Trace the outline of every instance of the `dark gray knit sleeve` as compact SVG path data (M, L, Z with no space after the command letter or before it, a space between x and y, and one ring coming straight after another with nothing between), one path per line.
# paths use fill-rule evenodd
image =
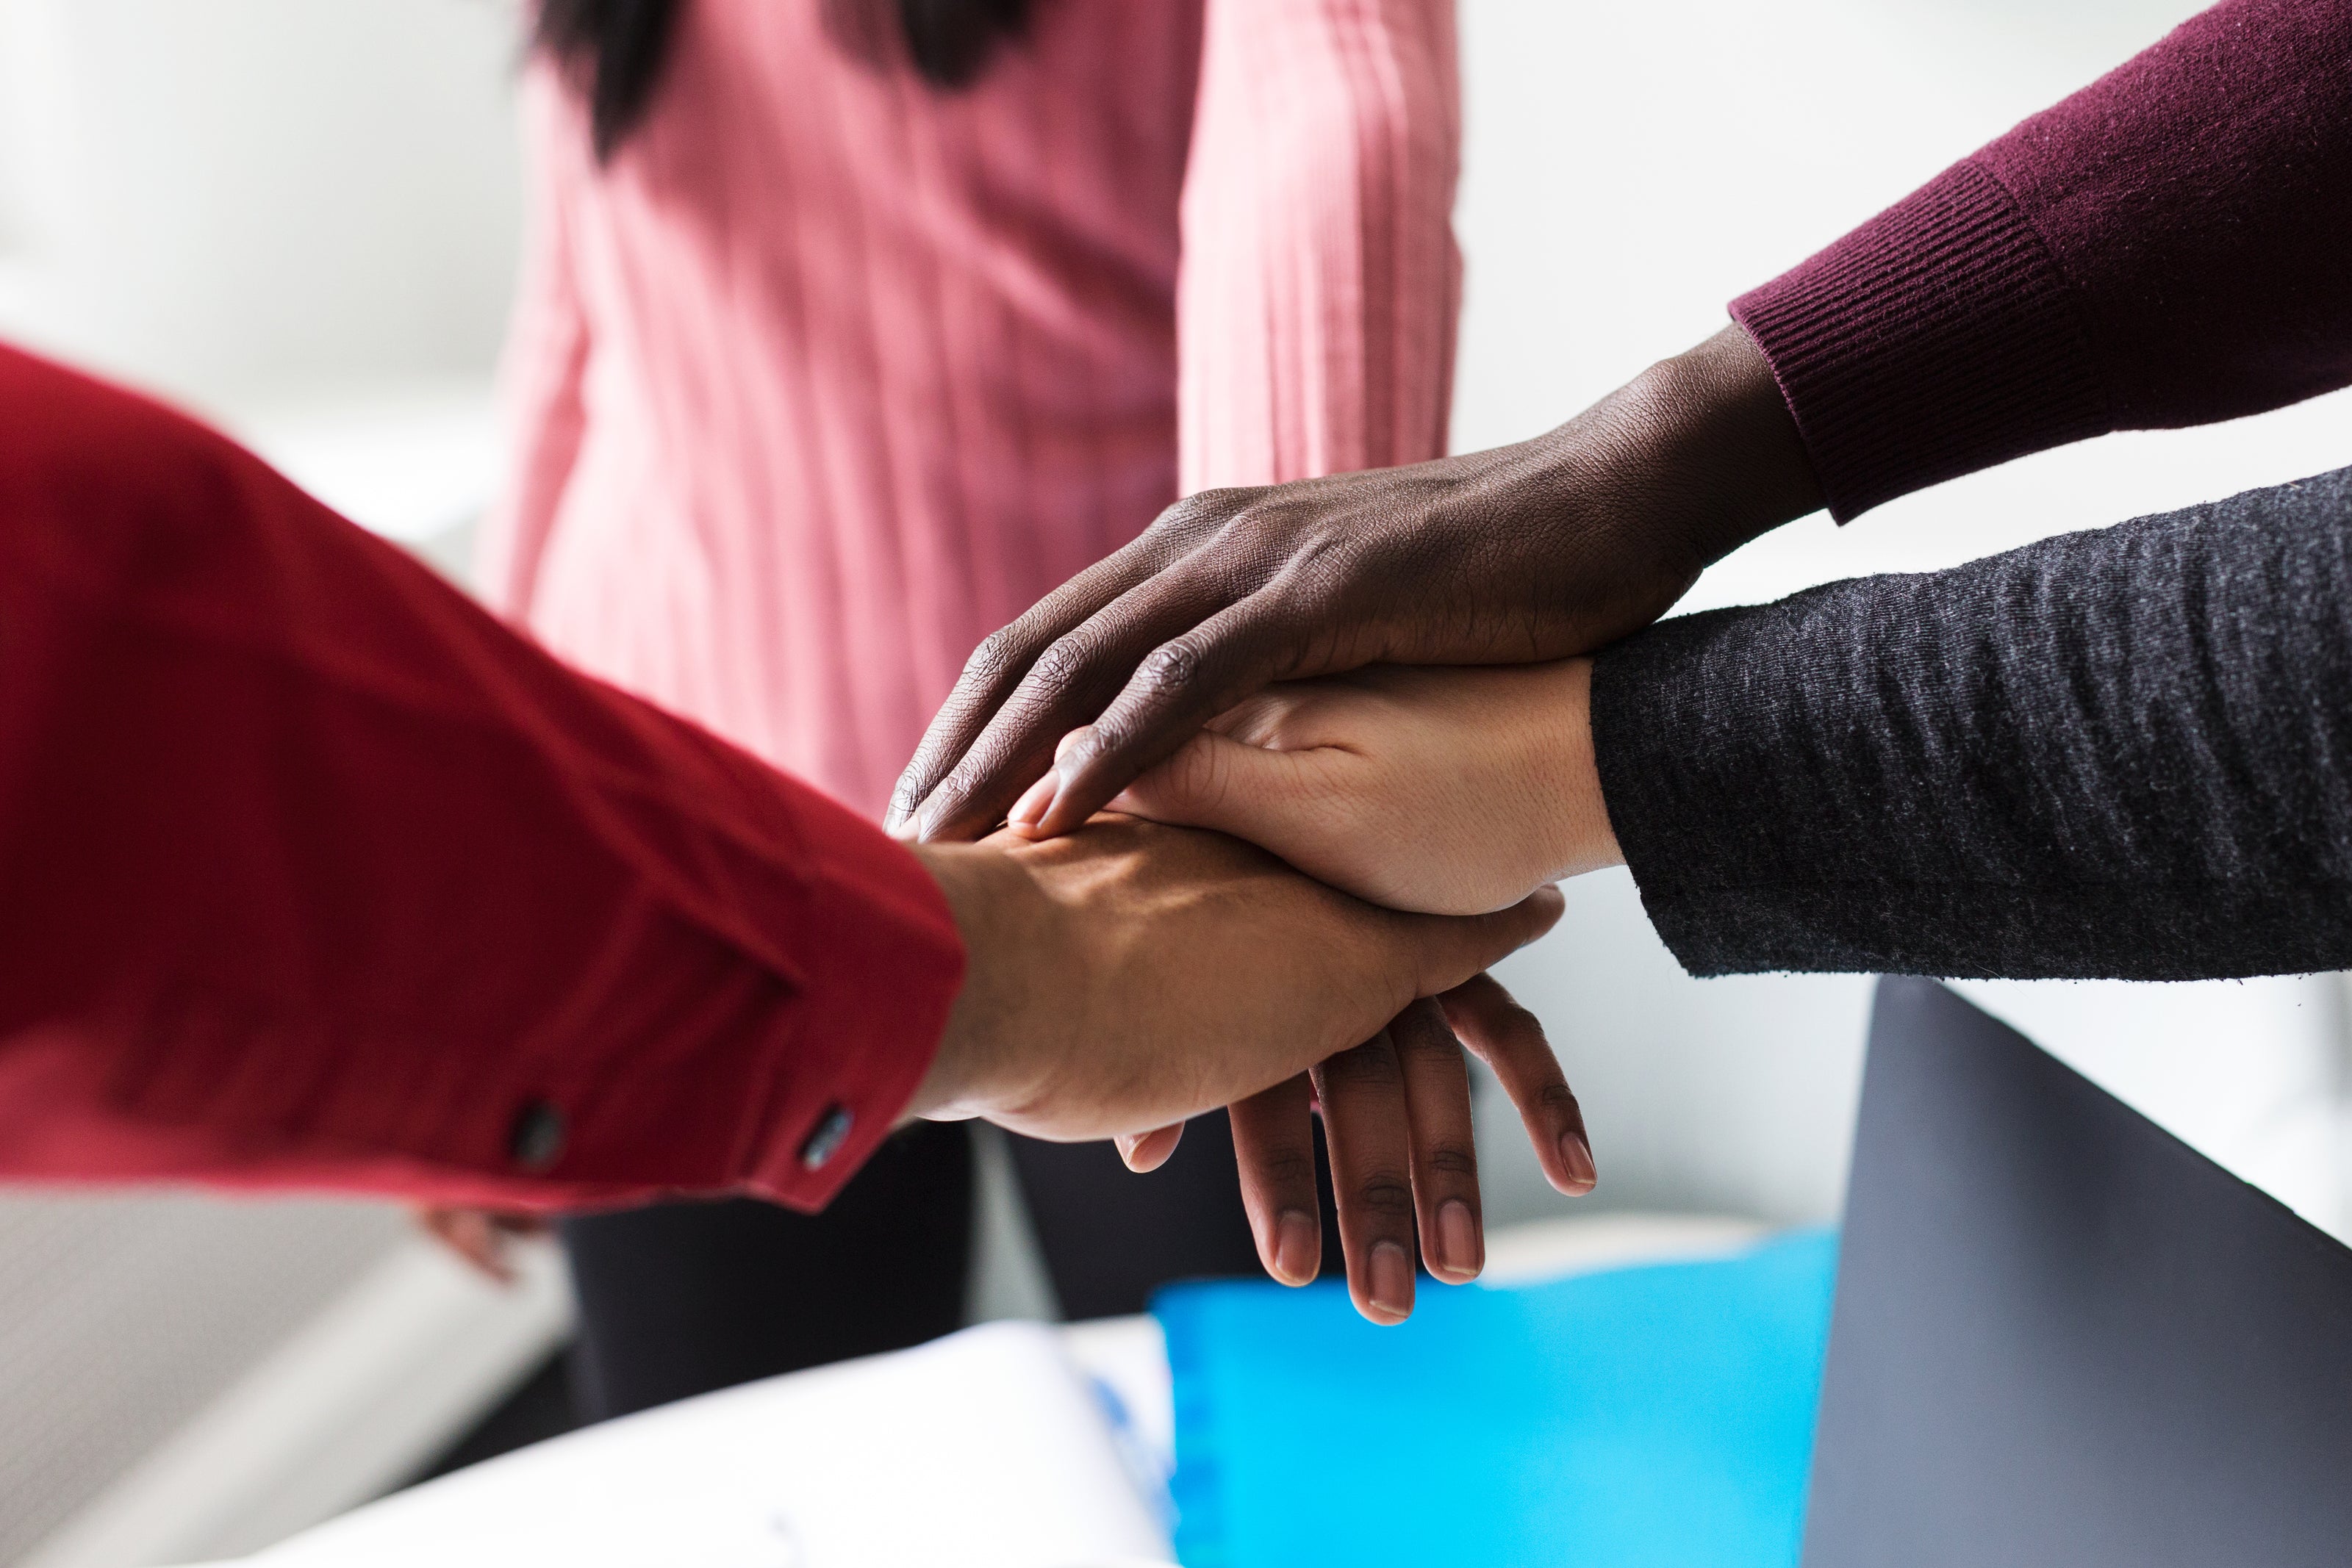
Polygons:
M1779 970L1900 972L1955 977L2213 977L2352 967L2352 468L2205 506L2048 540L1941 573L1855 579L1768 605L1674 619L1612 647L1598 659L1591 707L1600 772L1611 820L1656 927L1687 969L1699 975Z

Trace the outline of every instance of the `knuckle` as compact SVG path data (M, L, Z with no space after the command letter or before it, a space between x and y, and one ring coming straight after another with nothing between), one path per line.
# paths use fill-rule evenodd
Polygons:
M1547 1033L1538 1019L1531 1012L1515 1004L1472 1017L1492 1048L1498 1055L1540 1068L1555 1061Z
M1460 1043L1441 1017L1433 1020L1415 1009L1410 1014L1410 1023L1391 1030L1397 1051L1413 1058L1420 1065L1441 1065L1460 1062L1463 1054ZM1350 797L1332 800L1331 810L1348 813L1350 821L1358 809Z
M1478 1162L1472 1145L1448 1142L1433 1148L1425 1156L1428 1168L1432 1173L1450 1176L1475 1178Z
M1497 1020L1503 1028L1516 1033L1529 1035L1540 1040L1544 1032L1540 1019L1534 1012L1514 998L1499 1003L1496 1011Z
M1398 1083L1401 1078L1399 1064L1393 1051L1377 1046L1364 1046L1338 1054L1323 1063L1320 1071L1327 1082L1345 1087L1370 1085L1382 1086Z
M1146 532L1189 540L1221 528L1233 517L1244 509L1257 491L1244 487L1224 487L1200 491L1181 498L1163 509Z
M1075 634L1066 634L1053 642L1039 654L1028 674L1026 685L1034 691L1050 695L1064 692L1078 678L1088 664L1091 651L1086 643Z
M1220 752L1210 747L1195 743L1184 746L1170 759L1160 778L1172 802L1211 809L1222 803L1224 794L1224 768Z
M1198 637L1185 636L1164 643L1147 656L1138 672L1139 682L1146 692L1154 696L1174 695L1185 690L1197 678L1204 660L1204 651Z
M1356 577L1368 550L1364 542L1351 534L1317 526L1310 520L1293 522L1281 508L1267 506L1252 519L1269 550L1278 550L1281 560L1280 575L1292 591L1309 595L1327 593Z
M1564 1082L1553 1082L1541 1089L1535 1097L1536 1103L1547 1112L1573 1113L1580 1111L1579 1102L1570 1088Z
M1269 1184L1286 1188L1313 1187L1317 1172L1317 1164L1311 1148L1291 1145L1279 1150L1255 1154L1244 1162L1253 1168Z
M1356 1206L1365 1213L1386 1218L1407 1218L1414 1213L1412 1192L1409 1177L1403 1173L1391 1170L1380 1170L1368 1175L1355 1184L1353 1189Z
M1311 713L1307 710L1307 704L1294 700L1275 709L1253 737L1253 743L1276 750L1304 749L1309 743Z
M963 667L962 680L969 683L994 683L1009 672L1027 639L1022 634L1017 622L997 630L982 640L969 654Z

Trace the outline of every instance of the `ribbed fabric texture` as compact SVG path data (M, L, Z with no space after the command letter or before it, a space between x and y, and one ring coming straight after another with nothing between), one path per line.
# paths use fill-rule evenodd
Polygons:
M949 95L849 57L824 34L818 0L697 0L643 131L604 169L592 161L580 108L541 70L529 82L540 217L507 363L520 460L513 494L487 530L481 575L492 600L569 658L690 716L875 815L974 643L1150 522L1184 486L1264 482L1425 458L1442 453L1459 276L1449 228L1459 141L1451 0L1204 0L1041 5L1031 38L1003 52L971 90Z
M1764 346L1837 518L1843 521L1899 495L2057 443L2101 434L2108 427L2105 401L2077 302L2046 246L1992 175L1964 162L1781 279L1734 302L1733 318Z
M1937 481L2111 429L2182 426L2261 412L2352 382L2352 0L2231 0L2199 16L2101 80L2030 120L1794 270L1733 302L1732 312L1770 361L1839 520Z
M1201 97L1183 204L1180 293L1181 488L1279 482L1422 460L1444 452L1460 293L1460 257L1444 214L1457 179L1459 109L1453 10L1449 3L1309 4L1231 0L1208 6Z

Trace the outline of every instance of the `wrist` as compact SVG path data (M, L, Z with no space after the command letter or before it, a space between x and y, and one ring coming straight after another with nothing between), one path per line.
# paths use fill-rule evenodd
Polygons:
M1693 574L1750 540L1827 504L1801 434L1762 350L1735 323L1682 354L1656 362L1614 396L1623 423L1621 483L1639 496L1653 522L1689 562Z
M906 1107L906 1117L944 1119L977 1115L1001 1104L1018 1102L1034 1089L1022 1047L1034 1042L1036 955L1052 950L1047 934L1051 907L1034 879L1014 858L1000 851L960 844L908 846L941 888L966 952L964 976L929 1068Z
M1545 776L1550 782L1545 819L1548 831L1544 852L1552 882L1625 863L1608 815L1599 774L1591 718L1593 659L1582 656L1559 665L1559 689L1554 709L1558 720L1549 727Z

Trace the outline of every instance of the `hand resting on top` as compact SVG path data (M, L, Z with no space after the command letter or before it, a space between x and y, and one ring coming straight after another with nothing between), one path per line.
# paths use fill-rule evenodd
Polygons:
M1591 661L1580 658L1528 666L1439 668L1377 667L1313 681L1272 685L1221 716L1169 759L1142 774L1118 800L1114 809L1163 822L1213 829L1255 843L1315 878L1374 903L1406 911L1463 915L1508 908L1540 885L1622 862L1594 767L1589 713ZM1014 831L1034 831L1055 781L1051 773L1012 810Z

